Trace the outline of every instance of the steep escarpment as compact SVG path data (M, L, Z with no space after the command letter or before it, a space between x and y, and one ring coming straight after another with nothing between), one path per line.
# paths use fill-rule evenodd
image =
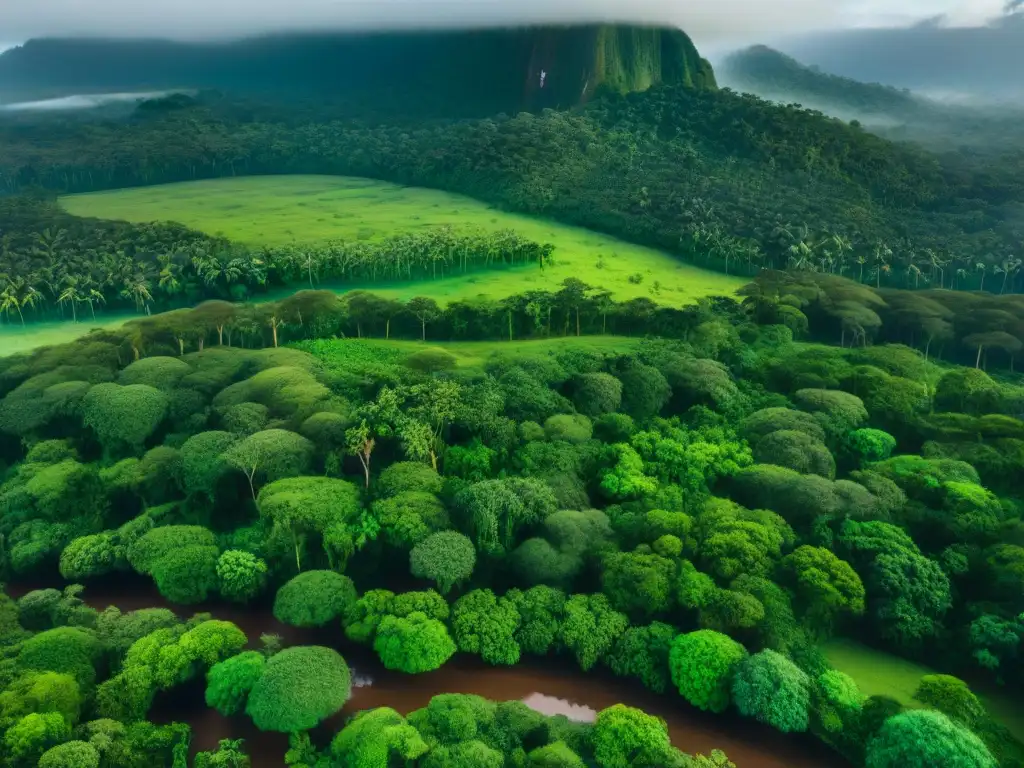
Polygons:
M620 93L639 92L658 84L683 85L702 89L715 87L714 75L709 63L701 58L689 37L683 31L662 28L596 25L581 27L525 29L521 34L531 50L527 71L528 95L523 105L569 106L582 102L599 90L606 89Z
M411 33L376 33L273 36L218 44L188 44L163 41L36 40L0 56L0 88L36 88L51 95L55 90L209 88L254 92L284 92L299 95L330 95L370 109L430 112L460 116L575 106L603 87L622 93L645 90L653 85L666 84L706 88L715 87L714 73L683 31L664 28L595 24Z

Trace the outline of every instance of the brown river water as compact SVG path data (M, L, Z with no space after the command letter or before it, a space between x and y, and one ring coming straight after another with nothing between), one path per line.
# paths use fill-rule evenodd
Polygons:
M601 670L584 673L556 659L527 660L513 667L492 667L471 656L457 655L440 670L413 676L386 670L372 652L347 640L339 627L316 630L293 628L276 622L268 605L244 607L221 603L185 607L168 604L150 584L129 578L120 588L107 582L87 588L82 598L98 610L114 604L124 612L149 607L167 607L184 616L203 611L236 624L248 635L251 645L258 645L261 633L277 633L286 645L313 644L333 646L344 656L352 671L352 696L341 712L326 721L314 735L314 741L325 745L354 712L387 705L404 715L427 704L433 696L444 693L476 694L495 701L520 700L546 715L562 714L576 720L592 720L597 712L619 702L665 719L673 745L689 753L708 753L713 749L722 749L739 768L836 768L849 764L809 734L785 735L758 723L731 715L715 715L697 710L675 694L657 695L633 680L615 677ZM220 739L243 739L254 768L281 768L287 745L286 735L258 731L246 715L225 717L205 705L202 680L158 696L149 717L156 722L188 722L193 730L192 751L214 749ZM9 585L7 593L17 598L40 585Z

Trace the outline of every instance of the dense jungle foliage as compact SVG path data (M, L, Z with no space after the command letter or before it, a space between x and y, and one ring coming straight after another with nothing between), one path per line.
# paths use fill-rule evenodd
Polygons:
M763 302L711 301L674 315L674 338L636 340L621 354L596 354L567 341L554 355L495 350L481 365L465 366L446 350L425 346L413 354L371 341L334 339L375 296L306 291L288 300L304 319L273 324L243 339L225 334L233 307L217 302L28 354L0 359L0 449L8 468L0 493L3 568L8 580L80 582L129 571L144 575L172 602L196 605L215 597L245 604L275 593L274 616L294 626L341 625L349 639L372 647L386 667L414 674L439 668L457 651L507 666L528 655L562 657L589 671L602 666L713 712L732 710L786 732L812 732L857 766L949 766L1020 766L1024 748L993 719L962 679L945 675L922 680L914 710L886 697L867 697L817 649L830 636L854 636L968 679L1020 689L1018 654L1024 636L1020 480L1024 475L1023 387L972 368L943 365L904 345L828 346L793 341L792 329L767 315ZM539 724L534 737L508 740L486 723L504 721L490 703L460 699L435 706L463 711L457 737L425 716L379 710L355 719L324 753L300 735L342 706L349 670L333 650L301 647L256 653L233 625L204 617L183 624L159 612L92 612L73 589L36 591L4 607L5 736L16 766L32 764L45 749L88 751L98 719L121 736L163 746L123 746L154 764L171 766L181 733L142 725L156 694L206 673L208 705L226 713L245 711L261 729L296 733L289 760L295 765L386 765L338 754L338 742L433 765L705 765L670 750L659 721L620 707L601 714L593 727ZM554 317L564 333L575 334L571 282ZM392 329L413 336L424 329L409 316ZM363 328L383 335L380 315ZM120 755L103 764L136 765Z
M523 113L480 120L385 122L349 119L338 106L267 106L209 95L147 103L129 120L36 120L32 125L0 122L0 184L12 193L41 186L54 191L81 191L241 174L326 173L358 175L464 193L511 210L543 215L670 251L699 264L751 274L764 267L820 271L886 287L993 288L1014 292L1021 289L1021 184L1024 153L1009 151L994 161L966 153L943 155L884 140L855 126L794 105L783 106L730 92L660 86L629 95L606 94L576 112ZM44 208L26 217L14 234L20 241L68 227L54 208Z
M259 104L207 93L145 102L129 117L3 119L0 134L0 312L14 324L128 307L145 316L66 344L0 358L0 581L53 588L0 592L0 766L10 768L246 768L251 758L237 739L190 757L190 726L152 723L159 698L203 682L207 707L291 739L284 763L294 767L729 768L726 755L689 756L670 744L665 722L619 704L587 724L539 715L523 705L449 694L406 716L387 707L356 714L325 742L320 725L343 710L354 674L336 648L253 638L214 615L218 605L267 606L285 626L334 629L373 652L386 669L412 675L441 669L458 653L501 667L534 657L628 678L677 702L819 739L841 760L866 768L1021 768L1024 747L978 694L1001 688L1020 699L1024 634L1024 385L1014 371L1024 340L1021 216L1024 155L934 154L815 112L723 91L663 85L633 95L602 94L577 110L465 120L355 118L338 104ZM653 296L617 303L603 287L569 277L556 290L437 303L427 278L501 266L541 269L559 253L514 233L445 229L375 241L282 248L249 248L172 223L133 224L77 219L59 209L53 194L231 175L309 173L358 175L461 192L502 207L590 227L754 280L739 293L680 308ZM834 639L848 639L935 667L906 701L866 693L822 651ZM213 611L184 619L167 609L95 610L82 589L109 579L148 579L168 603ZM404 303L366 291L317 291L320 281L423 280L423 294ZM244 303L269 288L310 286L279 301Z

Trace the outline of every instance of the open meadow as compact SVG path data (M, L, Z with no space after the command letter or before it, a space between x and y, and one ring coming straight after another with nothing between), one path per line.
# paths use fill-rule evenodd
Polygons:
M23 327L15 321L0 325L0 356L26 352L39 347L67 343L86 334L95 329L104 329L117 327L136 315L129 313L98 313L96 320L85 318L77 322L53 320L32 322Z
M498 299L532 290L557 290L564 279L576 276L594 287L609 290L617 301L646 297L663 304L679 306L708 295L730 295L749 280L692 266L666 253L628 243L606 235L537 218L503 212L471 198L428 189L406 187L362 178L323 176L270 176L203 181L66 196L60 202L72 215L137 222L176 221L199 230L253 246L321 243L333 240L371 241L445 225L489 231L511 229L527 239L554 244L554 254L544 270L531 266L478 271L424 282L325 283L317 286L343 292L361 287L400 301L427 294L443 305L451 301L483 297ZM16 324L0 325L0 356L72 340L94 328L115 326L132 316L101 314L96 321L32 323L24 329ZM279 299L305 286L295 285L258 296L257 301Z
M459 195L360 178L328 176L271 176L211 180L68 196L61 199L64 208L75 215L136 222L175 221L208 233L251 245L317 244L332 240L376 240L445 225L489 231L512 229L524 238L555 245L553 260L543 271L536 266L471 273L428 282L329 286L341 290L364 287L401 300L426 293L440 303L486 295L497 299L531 290L555 290L566 277L577 277L594 286L609 290L617 301L645 296L660 303L679 306L706 295L729 295L749 280L698 268L668 254L587 230L531 217L503 212L479 201Z
M908 707L924 706L913 697L922 676L938 674L936 670L886 652L872 648L850 639L836 638L824 644L822 649L830 665L854 678L864 695L887 695ZM1018 739L1024 739L1024 710L1009 690L1005 691L993 687L975 688L975 692L991 715Z

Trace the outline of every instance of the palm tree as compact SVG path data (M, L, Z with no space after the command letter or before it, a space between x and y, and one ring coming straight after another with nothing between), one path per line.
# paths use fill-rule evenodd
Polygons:
M318 260L314 260L314 250L308 250L306 254L305 263L304 265L307 270L310 287L311 289L314 287L313 278L313 267L318 264Z
M43 299L42 295L31 283L26 283L20 298L20 305L21 309L30 308L36 309L36 305Z
M984 291L984 281L987 268L987 264L983 262L978 262L975 266L975 270L981 273L981 279L980 283L979 290Z
M1006 286L1007 278L1018 271L1021 265L1021 261L1013 258L1007 258L1002 261L997 270L1002 272L1003 276L1003 280L1000 290L1000 294L1004 293Z
M934 282L935 273L938 272L940 280L940 288L944 288L944 268L949 262L941 259L933 249L927 248L922 251L927 260L927 262L930 266L930 279Z
M94 306L96 302L103 304L105 303L105 298L103 294L93 286L90 286L84 295L83 300L89 305L93 321L96 319Z
M845 268L846 254L852 251L852 245L849 239L840 234L833 234L818 245L825 255L823 262L823 267L826 262L829 267L829 272L833 272L835 264L839 264L841 273Z
M180 278L183 270L181 265L172 260L174 256L166 254L159 257L158 261L161 265L157 285L169 296L173 296L180 292L182 285Z
M806 269L812 264L813 250L805 239L801 239L789 247L789 264L791 268L799 270Z
M862 253L857 253L859 254L855 257L855 261L859 266L859 273L858 282L863 283L863 276L864 268L867 262L866 256Z
M15 292L13 284L9 282L2 293L0 293L0 311L7 315L9 320L12 310L16 311L19 316L24 329L25 323L21 308L21 303Z
M77 279L68 276L66 286L60 295L59 299L60 303L69 302L72 307L73 315L73 322L77 322L77 303L82 300L82 294L78 291Z
M34 244L33 251L44 258L48 266L52 266L57 260L59 251L66 241L67 233L64 229L53 230L46 228L42 233L38 233L33 236Z
M891 249L884 243L877 243L873 251L876 281L876 288L880 288L880 278L883 273L887 274L891 272L888 262L891 260L893 254Z
M142 311L144 308L149 315L149 302L152 301L151 284L144 272L140 271L135 271L124 280L122 289L120 293L122 297L133 300L137 311Z
M919 280L922 274L922 272L918 266L912 262L907 266L907 281L909 285L910 276L912 275L914 279L914 287L919 288Z

